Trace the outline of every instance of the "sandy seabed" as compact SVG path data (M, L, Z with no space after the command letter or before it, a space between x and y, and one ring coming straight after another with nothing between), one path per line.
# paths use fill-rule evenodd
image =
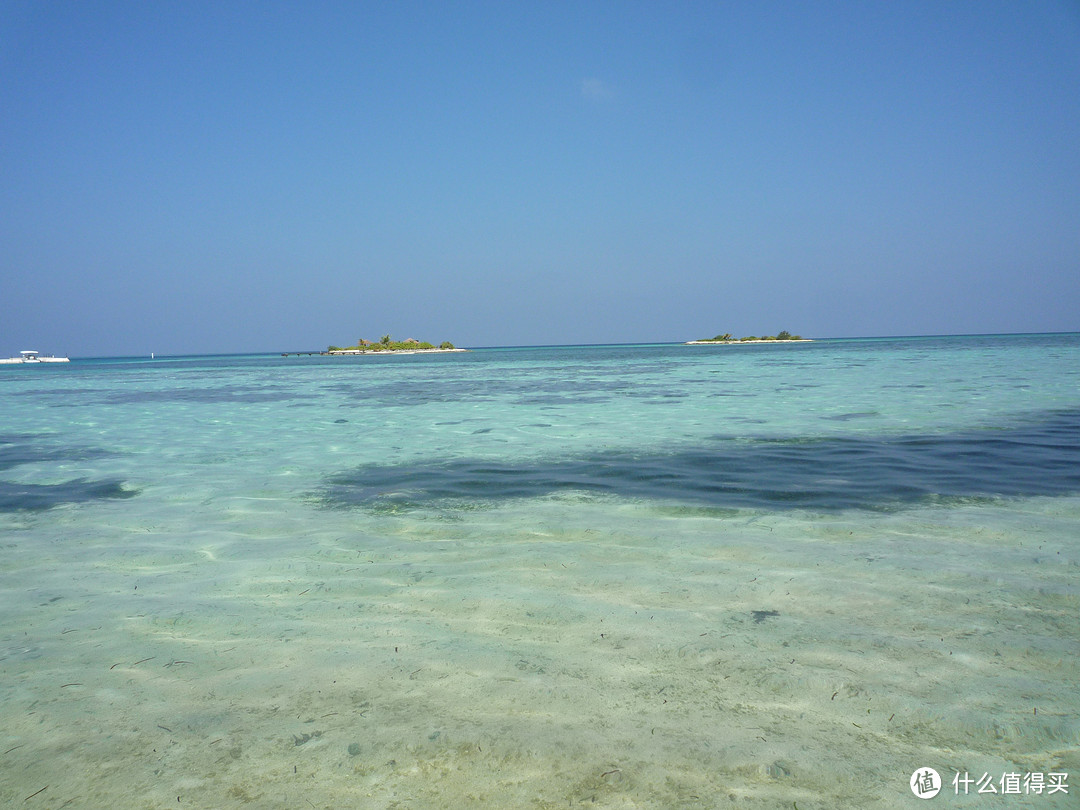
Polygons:
M1 673L0 802L6 807L525 808L811 808L916 806L907 781L916 768L933 767L943 774L1080 771L1080 667L1075 656L1080 558L1069 535L1080 512L1074 500L1032 500L1033 537L1024 512L983 506L915 510L876 517L793 513L772 515L617 503L565 494L464 514L369 515L346 511L324 514L315 534L311 516L277 502L239 499L228 508L159 516L165 524L127 523L119 507L96 529L65 538L63 509L50 513L58 539L44 548L19 541L41 518L8 518L5 535ZM961 806L1074 807L1078 786L1067 795L953 796L942 799Z

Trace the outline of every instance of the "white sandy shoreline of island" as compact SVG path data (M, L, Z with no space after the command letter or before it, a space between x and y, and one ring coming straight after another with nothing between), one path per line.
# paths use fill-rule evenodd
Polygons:
M462 348L443 349L438 347L429 349L375 350L364 350L350 349L346 350L316 351L282 352L281 357L298 356L335 356L382 355L406 355L432 353L465 352L470 350Z
M420 348L416 349L367 350L351 349L334 350L319 353L326 355L362 355L396 354L442 353L451 352L464 352L469 350L462 348L452 348L446 349L435 347L437 348L424 349Z
M711 340L695 340L686 342L682 345L738 345L768 343L790 343L813 342L812 339L799 338L801 339L766 339L744 340L715 341Z

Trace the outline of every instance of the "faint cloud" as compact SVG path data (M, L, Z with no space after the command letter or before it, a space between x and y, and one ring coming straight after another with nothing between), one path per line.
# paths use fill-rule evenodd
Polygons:
M596 78L586 78L581 81L580 86L581 94L584 98L595 101L599 101L611 98L612 92L608 85L603 80Z

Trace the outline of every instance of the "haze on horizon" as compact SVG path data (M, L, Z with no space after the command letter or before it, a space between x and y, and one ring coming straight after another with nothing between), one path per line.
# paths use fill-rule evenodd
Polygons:
M0 6L0 356L28 348L79 356L306 350L389 334L468 346L678 341L730 332L739 335L793 331L808 337L1080 330L1080 8L1067 0L1036 2L600 3L50 3L10 0Z

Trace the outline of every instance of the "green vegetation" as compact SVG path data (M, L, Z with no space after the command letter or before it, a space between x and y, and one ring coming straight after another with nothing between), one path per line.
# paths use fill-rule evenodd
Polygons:
M377 343L360 338L355 346L342 347L331 344L326 351L331 352L356 351L367 352L376 352L399 351L432 350L436 348L432 343L411 338L401 341L394 341L391 335L387 334L382 336ZM438 346L439 349L455 349L454 343L445 341Z
M805 340L800 335L792 335L788 330L783 330L773 336L749 336L738 338L734 338L731 333L719 334L712 338L701 339L696 342L737 342L791 340Z

